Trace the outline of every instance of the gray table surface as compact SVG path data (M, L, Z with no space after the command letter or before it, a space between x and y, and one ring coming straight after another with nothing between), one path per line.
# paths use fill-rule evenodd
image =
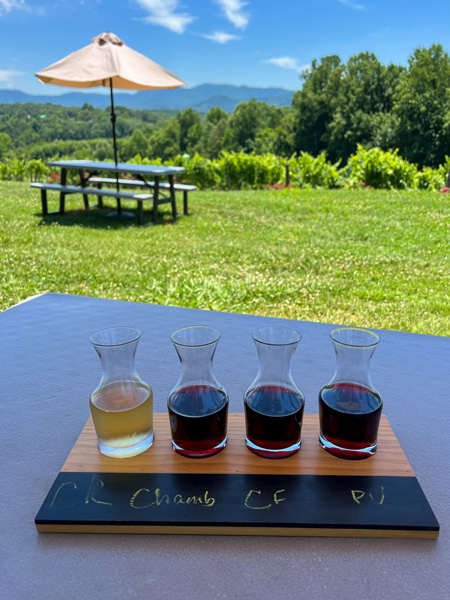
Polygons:
M1 449L1 552L0 589L5 599L56 599L193 598L197 600L223 598L271 598L320 600L435 599L450 599L450 509L449 440L450 338L379 330L381 341L372 362L372 380L384 398L384 410L442 527L438 540L341 539L267 537L58 534L38 534L33 519L89 416L88 397L100 379L100 363L88 339L96 330L115 325L133 325L143 332L137 354L138 373L154 388L155 412L165 412L167 396L179 376L179 362L168 336L177 328L193 324L213 325L222 332L215 359L215 374L230 394L230 411L243 412L242 395L256 373L257 359L250 333L261 325L280 323L297 328L304 335L291 365L294 378L306 397L306 412L317 412L317 393L333 374L335 359L329 336L332 325L51 294L45 295L15 306L0 315Z
M110 162L93 161L85 160L56 160L48 163L48 165L59 168L100 172L125 173L152 176L165 176L175 174L180 174L185 171L185 167L175 166L168 166L124 163L115 164Z

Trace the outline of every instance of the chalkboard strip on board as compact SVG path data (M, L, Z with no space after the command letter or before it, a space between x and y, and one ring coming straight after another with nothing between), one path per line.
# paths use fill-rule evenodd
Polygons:
M251 535L312 535L329 536L433 538L438 536L439 525L415 477L282 475L251 474L247 475L220 474L76 473L65 472L59 474L36 518L38 531L136 533L179 533Z

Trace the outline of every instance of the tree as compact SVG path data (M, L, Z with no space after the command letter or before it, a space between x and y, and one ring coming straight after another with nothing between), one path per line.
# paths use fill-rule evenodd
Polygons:
M344 162L356 151L357 143L369 147L374 145L376 139L390 145L396 138L396 131L391 128L396 119L389 119L393 105L394 97L403 68L392 64L386 66L382 65L373 53L365 52L351 57L346 64L341 62L338 56L333 55L322 58L320 63L313 61L311 69L303 74L304 83L303 88L294 95L293 102L294 124L294 141L296 151L305 151L316 156L324 150L333 162L340 159ZM380 133L378 128L384 124L385 120L389 120L390 127Z
M11 138L8 134L4 133L0 133L0 160L4 157L8 150L11 145Z
M214 126L216 126L220 121L224 120L228 120L228 114L219 107L212 107L208 112L206 116L206 123L208 123Z
M344 69L338 93L332 106L332 117L328 127L328 142L326 150L331 159L335 160L339 158L346 162L351 154L356 151L357 144L369 147L374 145L375 128L380 125L379 114L385 115L391 113L393 102L393 95L397 86L402 68L393 65L385 66L381 64L373 53L366 52L350 57Z
M112 144L110 140L100 139L95 146L93 153L94 159L102 161L113 158L114 152Z
M199 114L191 108L188 108L177 114L176 119L179 125L180 136L179 140L180 148L180 152L183 153L188 151L189 140L188 137L190 129L199 123L201 126L201 120Z
M174 157L180 153L180 144L181 130L179 120L175 118L169 121L165 127L159 130L152 135L149 142L151 157L166 160Z
M274 134L272 144L272 149L273 153L279 156L288 158L294 154L294 139L292 131L286 125L282 126L279 126L274 129Z
M202 155L204 151L203 134L204 135L203 127L201 122L197 122L188 129L186 144L187 154L193 154L197 153Z
M229 115L219 107L212 107L207 114L203 126L203 138L202 142L203 152L210 158L214 158L218 157L222 148L222 139L228 125Z
M220 119L217 123L210 131L207 141L207 150L209 158L217 158L223 148L223 142L226 131L228 127L228 117Z
M450 152L450 120L448 116L450 111L450 59L448 53L444 51L441 45L432 45L429 49L423 48L417 48L409 59L409 69L402 73L397 91L395 95L394 112L398 120L397 134L400 141L400 152L408 161L424 165L436 167L444 162L445 155Z
M337 55L331 55L322 58L319 63L316 59L312 61L311 69L304 71L301 76L304 81L302 89L296 92L293 97L292 108L294 115L294 140L296 152L305 151L316 156L328 148L329 134L328 129L333 117L337 96L339 98L345 66Z
M127 160L139 154L143 157L148 156L149 152L149 143L148 139L141 130L135 130L129 139L124 145L123 152L124 156L120 157Z
M227 127L222 138L221 147L222 150L229 152L233 151L235 148L235 143L233 133L230 127Z
M258 134L253 143L253 150L256 154L260 154L273 153L274 147L275 134L275 130L267 127Z
M260 102L253 99L248 102L243 102L237 105L233 112L229 121L229 127L232 133L233 139L233 149L238 151L251 152L255 149L255 139L267 128L273 128L278 124L282 117L282 112L277 107L268 105L264 102Z

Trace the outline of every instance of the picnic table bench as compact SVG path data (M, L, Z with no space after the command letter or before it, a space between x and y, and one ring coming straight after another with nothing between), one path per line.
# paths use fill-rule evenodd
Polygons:
M183 214L188 216L188 192L192 192L197 190L197 186L188 184L174 183L174 190L177 191L183 192ZM152 188L155 186L154 182L146 182L135 179L119 179L119 185L132 187L137 186L146 186ZM94 176L89 178L89 184L96 184L99 189L102 189L103 184L108 185L116 185L116 179L103 177ZM170 189L170 184L165 182L159 183L159 187L163 189Z
M65 195L70 194L82 194L86 210L89 209L89 203L88 196L93 195L98 197L98 207L103 207L102 198L105 196L117 199L134 200L137 202L138 216L138 222L140 226L144 223L143 208L143 202L153 200L153 194L138 194L130 192L111 190L113 189L104 189L92 188L69 185L62 185L46 183L31 183L32 188L40 189L41 194L42 214L44 216L51 214L64 214L65 206ZM60 192L60 209L57 211L48 211L47 190ZM172 209L173 217L176 218L176 206L172 201Z

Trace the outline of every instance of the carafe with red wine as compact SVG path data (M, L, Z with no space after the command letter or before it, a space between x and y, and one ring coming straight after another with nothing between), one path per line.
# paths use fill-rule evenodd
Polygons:
M302 336L298 332L290 328L278 326L269 326L256 330L253 335L259 360L259 369L256 378L244 394L244 402L246 429L246 444L248 449L257 455L266 458L284 458L292 455L300 449L301 441L301 431L304 407L304 397L292 379L291 370L291 359Z
M181 376L168 398L168 408L173 449L181 455L191 458L203 458L211 456L219 452L227 445L228 394L215 377L213 367L213 359L220 336L219 331L208 326L191 326L175 331L171 338L181 363Z
M327 451L337 457L347 459L363 459L371 456L376 452L378 431L383 404L380 394L375 390L371 381L369 371L371 359L380 340L377 334L365 329L349 327L344 327L332 331L331 336L336 356L336 371L331 381L323 387L319 394L320 445Z

